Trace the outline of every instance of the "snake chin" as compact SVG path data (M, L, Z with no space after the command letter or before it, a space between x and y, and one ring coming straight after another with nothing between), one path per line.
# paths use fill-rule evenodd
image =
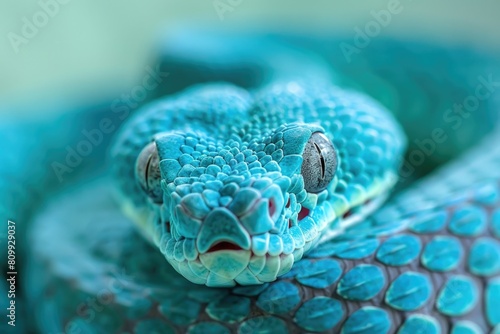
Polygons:
M213 245L203 253L199 253L192 245L196 244L193 239L185 239L176 241L171 238L161 249L167 260L177 272L193 283L216 287L229 287L237 285L257 285L274 281L279 277L287 273L292 267L295 262L299 261L306 252L317 244L319 238L315 236L314 240L304 240L300 243L288 234L282 235L268 233L253 237L251 249L245 249L229 241L222 241Z

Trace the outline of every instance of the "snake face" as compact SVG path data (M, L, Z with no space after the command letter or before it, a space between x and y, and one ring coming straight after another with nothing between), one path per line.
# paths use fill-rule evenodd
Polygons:
M290 270L294 263L322 240L340 232L352 218L364 216L367 201L376 199L392 185L397 164L395 160L402 149L402 142L395 140L398 126L380 107L371 105L371 101L358 101L358 97L336 89L311 91L296 85L270 88L258 97L249 97L239 112L229 105L227 111L220 107L232 92L225 89L195 94L183 98L208 99L202 105L215 105L209 112L224 116L211 121L207 116L202 116L206 123L185 128L154 132L140 150L135 152L134 178L148 199L148 205L143 214L133 213L141 226L148 225L149 233L170 264L180 273L192 282L214 286L250 285L273 281ZM220 122L235 122L226 129L221 129ZM231 111L236 114L233 120L228 119Z

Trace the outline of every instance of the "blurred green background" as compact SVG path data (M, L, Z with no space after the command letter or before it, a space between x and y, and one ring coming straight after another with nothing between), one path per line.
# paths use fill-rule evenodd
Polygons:
M135 1L103 0L48 0L34 1L0 0L0 99L12 101L48 95L63 96L74 90L104 96L113 92L125 90L136 83L144 74L144 67L153 60L153 46L158 39L159 31L181 25L209 25L232 30L238 27L256 27L277 26L289 30L302 31L322 29L354 36L354 28L365 24L373 19L370 12L385 9L392 0L347 2L322 0L308 1L274 0L147 0ZM453 40L459 43L472 43L499 49L500 45L500 0L472 1L435 1L399 0L403 10L382 30L381 35L410 35L425 39ZM40 26L32 37L24 39L22 34L27 21L39 20ZM46 21L40 11L54 1L60 5ZM228 9L221 15L216 6Z

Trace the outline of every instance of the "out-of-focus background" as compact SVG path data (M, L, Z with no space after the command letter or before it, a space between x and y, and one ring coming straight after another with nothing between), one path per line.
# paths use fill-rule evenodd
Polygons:
M372 13L387 8L397 2L402 8L401 12L391 18L391 23L382 28L380 35L408 35L434 39L439 38L500 49L500 38L493 31L500 32L500 0L473 1L441 0L383 0L359 2L350 2L325 0L305 1L281 0L148 0L133 1L113 0L41 0L37 1L17 0L0 0L0 100L5 101L35 99L40 96L63 96L71 91L104 96L113 92L126 90L144 76L145 67L152 63L154 46L158 40L160 31L169 31L180 25L211 25L218 28L231 30L247 26L258 27L273 26L297 31L312 30L325 30L354 36L356 27L363 28L366 23L373 19Z

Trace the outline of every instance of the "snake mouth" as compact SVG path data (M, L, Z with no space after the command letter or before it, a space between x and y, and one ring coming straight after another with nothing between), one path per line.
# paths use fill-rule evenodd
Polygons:
M250 247L246 249L232 242L223 240L215 243L203 252L199 252L194 238L177 240L171 238L162 240L160 247L168 262L184 277L194 283L215 287L229 287L237 285L257 285L274 281L289 271L295 262L301 259L304 253L315 246L318 240L318 235L311 239L301 233L280 235L267 232L252 237ZM295 226L294 231L299 228Z
M196 247L196 238L185 238L178 240L166 235L161 248L168 262L184 277L194 283L215 287L229 287L237 285L257 285L275 281L278 277L287 273L302 256L315 247L325 235L319 232L328 225L337 226L336 231L338 230L342 215L336 218L337 223L330 222L326 219L319 221L318 216L323 211L319 205L320 210L305 209L301 210L300 219L297 225L289 227L286 234L276 234L268 232L251 236L249 245L245 247L228 240L220 240L215 242L202 252ZM353 214L351 218L358 215Z
M208 249L206 253L211 253L219 251L225 251L229 250L236 251L242 250L244 249L240 246L234 243L227 241L222 241L213 245Z

